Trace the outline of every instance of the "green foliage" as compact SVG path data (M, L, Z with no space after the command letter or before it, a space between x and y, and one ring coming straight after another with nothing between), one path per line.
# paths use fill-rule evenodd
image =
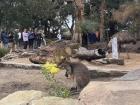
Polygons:
M105 3L104 0L89 0L89 2L85 4L85 8L84 13L86 17L86 19L89 19L99 23L101 22L101 15L105 14L104 15L104 24L103 22L105 29L109 29L110 26L109 25L110 20L111 22L112 15L112 11L114 11L114 10L119 8L121 4L123 4L127 2L134 1L132 0L105 0ZM105 9L102 9L102 12L101 11L101 7L103 8ZM103 4L104 2L103 7L102 6L102 2ZM103 13L104 14L100 14L102 13ZM104 34L105 36L105 33Z
M42 72L47 80L50 81L55 81L52 74L47 70L45 69L47 68L42 67Z
M107 7L110 9L118 9L120 5L126 3L127 2L134 1L132 0L106 0Z
M9 50L4 48L0 48L0 58L6 55L9 51Z
M26 4L26 0L21 1L23 0L2 0L0 1L1 7L1 11L2 15L1 13L2 18L1 21L1 25L8 28L13 27L14 29L17 25L18 27L18 24L22 25L26 23L27 24L31 23L30 20L31 16L30 16L28 8Z
M100 21L100 10L101 0L91 0L90 3L86 3L84 7L85 11L84 9L84 13L86 17L86 19L90 19L95 21L98 22Z
M45 76L49 83L50 89L47 91L49 91L49 95L54 96L66 98L71 96L70 90L64 86L60 83L56 81L54 75L49 71L53 71L52 70L48 70L46 69L51 67L51 68L55 69L51 66L53 64L47 64L46 66L46 64L42 66L42 72ZM47 67L48 66L50 65L50 67Z
M84 15L86 16L90 16L90 4L89 3L85 3L84 8Z
M61 9L60 7L60 15L64 18L65 18L69 15L73 15L74 17L75 13L75 8L73 4L66 4L68 5L63 5Z
M84 20L84 21L80 23L81 31L81 32L85 32L85 33L89 32L93 32L97 31L98 27L99 29L99 24L96 22L89 20Z
M48 0L0 0L0 24L2 27L6 27L7 29L21 27L43 27L45 30L45 34L51 35L50 27L52 29L52 33L58 34L57 33L58 31L64 23L66 19L67 15L76 13L74 12L74 8L75 9L73 4L64 5L64 0L54 0L56 1Z
M61 97L66 98L71 96L70 90L65 87L57 85L56 83L55 86L52 91L49 92L50 95L53 96Z
M56 95L55 96L61 97L65 98L70 96L70 92L67 88L63 87L60 87L56 88L55 92L56 90Z
M139 33L140 29L139 31L140 27L140 21L139 19L137 23L136 21L134 22L133 23L129 28L129 31L133 33Z

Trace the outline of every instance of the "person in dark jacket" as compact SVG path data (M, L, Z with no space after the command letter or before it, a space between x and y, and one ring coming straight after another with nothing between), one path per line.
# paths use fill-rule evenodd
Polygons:
M18 43L19 40L17 39L19 38L18 33L18 29L15 29L14 34L13 32L14 36L13 34L14 44L15 50L17 50L18 45L17 47Z
M42 38L43 38L41 33L39 29L36 35L37 44L37 48L40 48L41 46Z
M33 49L33 45L35 36L35 33L31 30L28 32L29 36L28 35L29 43L29 48L32 49Z
M8 48L9 38L9 37L6 31L2 31L1 34L1 40L3 44L4 48Z
M14 52L14 36L12 32L9 32L9 46L10 52L11 54L13 50Z

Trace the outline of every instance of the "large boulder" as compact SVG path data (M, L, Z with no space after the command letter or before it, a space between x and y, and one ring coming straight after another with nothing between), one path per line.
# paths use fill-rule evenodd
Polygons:
M38 100L35 100L30 103L30 105L77 105L77 102L79 102L75 99L66 99L58 97L44 97Z
M80 93L79 100L79 105L140 105L140 80L136 80L138 81L120 81L104 82L90 82L88 86Z
M38 91L33 90L29 91L19 91L9 95L1 100L0 101L0 105L77 105L78 100L74 99L65 98L55 97L50 96L46 97L44 97L45 93Z
M19 91L9 95L1 100L0 101L0 105L28 105L29 102L33 100L39 99L45 95L43 93L39 91L32 90L30 91Z

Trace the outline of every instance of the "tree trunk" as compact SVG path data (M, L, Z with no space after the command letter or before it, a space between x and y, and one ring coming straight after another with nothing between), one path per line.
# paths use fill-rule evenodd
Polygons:
M44 32L46 38L47 32L47 25L45 23L44 28Z
M80 31L80 27L77 23L81 22L82 20L83 22L84 16L83 18L84 8L83 0L74 0L76 7L76 20L75 24L76 22L75 27L75 32L73 36L73 40L79 43L82 43L82 36Z
M104 20L105 22L104 17L105 4L105 0L104 0L101 2L100 15L100 30L99 28L100 34L100 40L103 41L104 39L103 34L104 36Z

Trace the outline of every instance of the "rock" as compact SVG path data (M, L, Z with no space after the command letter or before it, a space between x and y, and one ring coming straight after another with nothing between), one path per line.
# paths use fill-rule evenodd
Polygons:
M136 70L129 72L125 75L120 78L113 79L116 80L122 80L125 81L123 80L127 81L131 81L129 80L133 81L136 80L140 80L140 69Z
M31 56L29 59L29 61L35 64L45 64L45 63L47 60L47 56Z
M32 90L30 91L19 91L9 95L1 100L0 101L0 105L28 105L30 101L31 102L33 100L39 99L45 95L43 93L39 91Z
M0 101L0 105L77 105L78 100L74 99L65 98L55 97L47 96L49 97L44 97L44 93L39 91L32 90L30 91L19 91L9 95L1 100Z
M102 59L108 63L106 64L113 64L124 65L124 59L120 58L118 59L108 58L104 58L106 59Z
M11 59L18 58L18 55L14 53L12 54L8 54L1 58L1 61L7 61Z
M35 54L34 52L24 52L20 54L19 55L20 58L24 58L29 57Z
M30 103L30 105L77 105L77 100L75 99L66 99L58 97L44 97L38 100L35 100Z
M121 81L105 82L90 82L88 86L80 93L78 105L140 105L140 80L136 81Z

